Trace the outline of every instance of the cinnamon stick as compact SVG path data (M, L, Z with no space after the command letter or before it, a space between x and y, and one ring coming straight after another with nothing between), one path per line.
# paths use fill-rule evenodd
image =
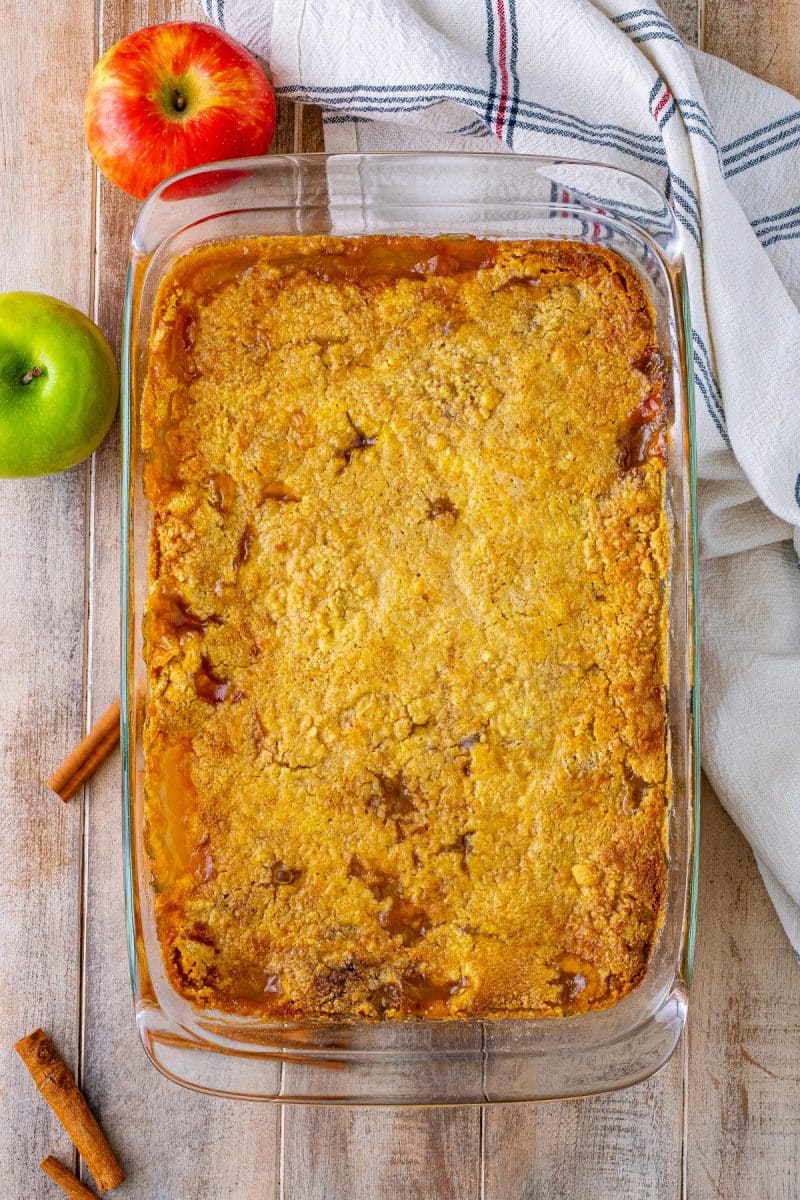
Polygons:
M52 1156L48 1156L40 1162L41 1169L62 1189L71 1200L97 1200L96 1194L87 1187L69 1170L61 1163Z
M85 737L47 781L47 786L57 793L63 801L69 800L91 776L114 749L120 737L120 702L118 698L98 719Z
M38 1088L74 1143L101 1191L108 1191L118 1186L126 1178L123 1171L77 1085L72 1073L63 1061L51 1040L41 1029L37 1029L17 1042L14 1047L31 1074Z

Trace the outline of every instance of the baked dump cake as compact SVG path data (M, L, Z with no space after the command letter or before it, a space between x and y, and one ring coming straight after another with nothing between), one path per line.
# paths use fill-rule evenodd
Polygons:
M195 249L172 264L156 300L142 421L146 491L153 513L145 639L149 692L145 733L145 821L163 960L173 988L198 1007L291 1019L563 1015L609 1005L642 979L659 925L666 872L665 596L670 548L665 503L666 387L649 298L635 271L609 250L571 243L376 237L269 237L235 240Z

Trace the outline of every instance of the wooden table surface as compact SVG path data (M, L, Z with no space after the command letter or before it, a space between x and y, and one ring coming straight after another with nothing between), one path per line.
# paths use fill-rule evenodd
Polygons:
M104 1129L128 1170L130 1180L114 1195L141 1200L534 1200L674 1200L796 1200L800 1195L800 1040L798 966L774 915L747 846L707 787L703 807L699 942L687 1035L669 1065L650 1082L604 1098L541 1105L429 1110L326 1109L247 1104L202 1097L167 1082L145 1060L133 1024L124 940L118 761L108 763L77 800L65 806L40 783L118 691L119 450L113 433L92 461L54 478L0 482L0 900L0 1194L3 1200L36 1200L56 1194L36 1163L49 1152L73 1164L73 1149L10 1048L15 1039L41 1023L73 1064ZM0 289L37 289L57 295L94 316L117 345L127 245L136 205L95 176L82 139L82 104L89 73L100 52L132 29L161 20L198 14L190 0L12 0L3 9L0 82L0 136L5 161L0 193ZM790 90L800 90L800 0L674 0L666 7L685 37ZM283 106L277 149L319 148L319 115Z

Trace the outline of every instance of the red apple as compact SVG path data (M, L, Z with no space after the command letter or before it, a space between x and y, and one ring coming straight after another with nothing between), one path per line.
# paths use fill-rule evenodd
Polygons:
M164 178L191 167L225 159L266 153L275 129L275 102L267 77L247 51L229 36L212 26L191 22L178 22L151 26L131 34L109 49L97 63L91 78L85 104L84 123L87 144L97 166L110 181L141 200Z

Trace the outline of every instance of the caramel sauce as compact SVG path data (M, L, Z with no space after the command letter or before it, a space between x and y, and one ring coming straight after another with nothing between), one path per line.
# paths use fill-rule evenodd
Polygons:
M248 525L245 528L239 541L235 563L240 566L248 561L255 535L252 526Z
M541 282L540 278L536 276L512 276L495 288L494 291L496 293L515 288L535 288L539 286Z
M360 239L349 243L342 251L335 247L306 254L290 254L272 259L270 265L287 272L303 272L323 282L349 283L361 286L373 286L393 283L399 278L418 279L440 276L445 277L474 272L494 265L497 254L497 243L475 239L387 236Z
M261 495L261 503L270 500L280 503L296 503L300 501L301 497L295 494L280 481L273 481L265 485Z
M210 625L221 625L221 619L213 613L203 619L190 609L185 599L177 590L162 585L151 597L148 616L150 621L151 637L156 641L176 635L180 643L190 633L204 633Z
M192 742L185 738L162 752L159 781L154 795L158 805L151 805L148 815L147 838L151 848L153 861L161 865L154 879L157 892L161 893L172 887L184 874L187 862L191 861L196 846L195 831L197 820L197 797L191 774Z
M226 472L218 472L209 479L208 486L211 506L223 514L231 511L239 494L239 488L234 479Z
M190 975L184 967L183 958L179 947L173 946L171 954L171 960L173 972L177 976L184 991L194 992L194 986Z
M218 949L217 945L206 922L196 921L191 927L187 935L188 939L214 949Z
M392 895L396 884L396 880L392 882L393 878L378 870L370 871L357 855L352 855L348 871L350 878L356 878L364 880L376 899L380 901Z
M560 958L556 982L558 993L558 1002L565 1013L585 1011L593 1001L599 998L603 990L595 968L591 964L571 954L565 954Z
M370 797L368 804L370 810L382 816L387 820L399 821L415 813L415 794L407 787L402 774L392 777L378 775L376 780L378 788L378 792Z
M237 970L233 981L226 993L236 1011L257 1013L263 1010L265 996L276 995L282 993L282 984L280 975L268 967L253 962Z
M410 946L425 937L428 931L429 917L425 911L399 896L394 899L388 908L379 914L378 919L382 928L391 934L400 936L404 945Z
M619 466L625 472L642 465L651 459L667 460L667 415L664 397L666 371L663 357L656 348L651 348L632 364L634 368L644 374L650 385L647 396L633 412L619 440Z
M622 809L627 815L631 815L638 810L652 785L635 774L626 766L624 770L624 777L626 788L622 801Z
M273 884L278 885L291 885L299 879L302 873L299 869L289 868L284 862L280 861L274 864L271 870L271 879Z
M184 287L191 289L207 301L233 283L240 281L255 264L259 256L257 246L243 241L233 251L230 245L220 246L220 254L193 261L185 260L181 263L180 270Z
M225 700L229 686L229 681L223 679L216 675L208 658L204 655L201 660L201 664L194 676L194 684L198 697L215 706Z
M666 376L666 365L662 354L656 346L651 346L631 363L634 369L642 373L652 384L662 385Z
M357 856L353 856L350 863L349 873L351 878L361 878L378 902L390 901L388 907L378 914L378 922L387 933L400 936L404 945L411 945L420 940L426 935L429 925L429 918L426 912L406 899L402 885L398 879L378 869L368 869Z
M459 510L448 497L444 496L432 500L428 500L428 520L434 520L439 517L446 516L450 516L457 520L459 514Z
M416 1015L423 1015L434 1007L447 1004L450 999L464 989L468 985L468 981L464 976L455 981L436 982L420 971L410 970L401 977L403 1005L404 1010Z
M639 421L637 408L632 424L620 440L620 452L619 461L622 471L629 471L644 464L650 459L666 460L667 448L666 428L661 417L653 421Z
M412 968L407 971L395 982L381 984L370 992L369 1001L381 1017L391 1010L401 1011L409 1015L421 1016L426 1014L432 1009L446 1007L450 999L464 989L468 984L468 980L463 976L457 981L436 982L419 970Z
M462 750L466 751L468 756L467 760L462 766L462 774L466 777L470 777L472 772L472 766L471 757L469 753L474 746L480 742L481 738L480 733L476 733L460 739L459 745Z
M210 847L209 840L207 836L201 840L189 856L189 869L196 880L201 883L208 883L214 877L216 866Z
M290 413L289 419L292 430L292 437L299 450L305 451L313 447L316 441L316 425L312 418L305 410L298 408Z
M368 999L382 1017L387 1011L400 1009L402 996L399 986L393 984L382 984L370 992Z
M361 429L355 423L349 413L347 413L347 418L352 428L354 435L348 446L339 451L339 455L344 459L345 464L349 466L352 456L356 452L375 445L376 440L376 436L369 436Z
M457 838L455 842L443 847L443 852L457 852L461 857L461 866L464 871L468 871L468 858L473 850L472 841L473 835L473 831L466 831Z
M581 995L585 991L587 984L586 977L580 972L572 972L562 971L559 977L560 988L559 999L563 1008L573 1008Z
M324 965L316 972L313 982L313 988L324 1004L330 1004L342 999L352 985L359 980L362 970L362 965L353 958L349 958L339 965Z
M157 503L165 503L180 492L183 486L178 467L180 457L174 451L168 440L173 431L172 427L165 426L154 429L154 439L153 444L147 453L144 473L145 491L148 498Z
M167 334L164 341L163 359L172 374L186 386L198 379L199 372L192 366L192 353L195 345L197 330L195 317L190 310L179 310L174 322Z

